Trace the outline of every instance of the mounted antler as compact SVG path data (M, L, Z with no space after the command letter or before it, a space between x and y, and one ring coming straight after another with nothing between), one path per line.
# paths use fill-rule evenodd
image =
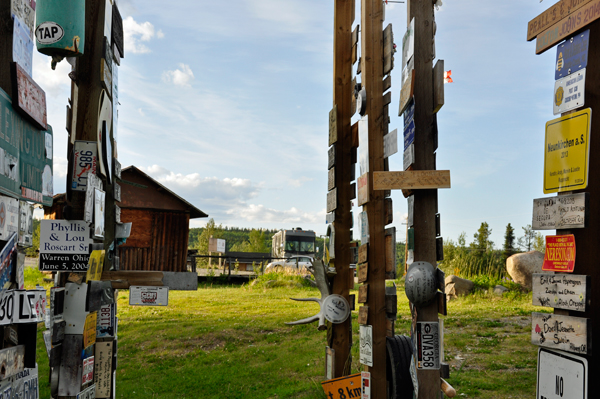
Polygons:
M322 261L313 261L311 266L308 269L314 276L317 286L321 294L321 298L303 298L299 299L295 298L289 298L298 301L313 301L319 303L320 307L320 312L313 316L293 322L286 322L287 325L295 325L308 324L317 321L319 322L318 326L318 330L326 330L327 328L325 320L325 313L323 307L323 302L331 293L331 288L328 282L326 268Z

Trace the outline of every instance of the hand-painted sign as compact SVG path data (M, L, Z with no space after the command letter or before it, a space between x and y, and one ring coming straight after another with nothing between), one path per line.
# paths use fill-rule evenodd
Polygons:
M563 398L584 399L588 398L588 362L585 358L560 351L556 351L540 347L538 351L537 386L536 399L558 399Z
M132 306L168 306L168 301L169 287L158 287L136 286L130 286L129 304Z
M558 349L580 354L589 354L591 341L591 324L587 318L574 317L555 314L542 313L532 312L532 323L531 342L536 345L546 347L553 349Z
M533 297L532 301L533 305L578 311L583 312L587 310L587 306L590 301L590 276L580 275L570 275L562 274L558 275L552 274L534 273L532 279Z
M589 30L586 30L557 46L557 52L555 68L555 80L557 80L580 70L586 68L588 59L589 37Z
M417 369L439 370L440 366L440 357L439 334L439 322L417 322Z
M321 382L322 387L328 398L335 399L357 398L361 398L361 373L336 378Z
M87 223L83 221L78 221L56 220L45 219L40 221L40 260L39 269L53 271L86 271L88 266L89 254L89 245L93 242L90 238L90 229Z
M535 230L549 230L579 228L584 228L586 224L586 213L588 193L576 193L578 194L563 195L547 198L534 199L533 206L532 228Z
M586 68L583 69L561 78L555 82L554 92L553 111L554 115L572 110L578 108L583 107L585 103L585 86Z
M591 1L592 0L561 0L533 19L528 24L527 37L527 41L533 40L536 36L555 24L565 17Z
M546 248L542 270L546 271L563 272L572 273L574 269L576 254L576 248L574 235L562 235L560 236L546 236Z
M73 166L73 173L71 179L71 189L75 191L86 191L88 178L88 174L97 174L97 168L98 159L97 150L97 142L93 141L75 141L74 147Z
M410 144L414 142L415 133L414 114L415 106L413 101L408 107L404 113L404 150L406 151Z
M360 325L359 327L360 339L359 343L360 357L360 363L369 367L373 367L373 342L372 325Z
M556 192L568 191L587 188L588 182L589 148L589 134L591 125L592 109L588 108L553 120L546 123L546 128L544 160L544 185L543 189L545 194Z
M98 342L95 347L95 364L94 383L96 387L96 398L109 398L111 394L112 380L113 349L113 341L106 341L104 342Z
M42 89L18 63L15 62L11 63L13 85L13 107L25 115L36 128L43 130L47 130L47 115L46 98L45 93Z

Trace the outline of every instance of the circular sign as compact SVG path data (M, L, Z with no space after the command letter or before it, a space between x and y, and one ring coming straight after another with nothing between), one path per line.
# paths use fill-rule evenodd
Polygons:
M429 262L413 262L409 268L406 276L405 285L405 290L407 297L415 306L420 307L426 306L435 299L437 291L437 283L435 273L435 269Z
M324 313L326 319L332 323L336 324L343 323L347 319L350 314L350 307L347 300L343 296L335 294L331 294L325 298L322 306L322 310Z
M52 44L58 42L64 35L64 29L58 24L54 22L48 21L42 23L37 27L36 32L36 40L41 44Z
M560 106L562 104L564 96L564 90L562 86L559 86L555 94L555 102L556 106Z

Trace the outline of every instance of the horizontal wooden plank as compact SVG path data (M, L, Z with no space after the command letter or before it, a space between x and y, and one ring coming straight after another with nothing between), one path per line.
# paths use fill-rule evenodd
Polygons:
M368 284L364 284L359 287L358 302L361 303L367 303L368 299Z
M527 36L527 41L530 41L536 38L542 32L569 15L573 12L590 2L592 0L561 0L533 19L528 23Z
M384 92L384 93L391 88L392 83L391 80L391 75L388 75L383 81L383 87L382 92Z
M334 188L334 189L328 192L327 195L327 213L334 211L337 207L337 188Z
M584 228L586 225L586 213L589 195L588 193L576 193L578 194L562 195L555 197L546 197L533 200L533 207L532 228L535 230L550 230L561 229Z
M536 345L553 349L557 349L580 354L591 354L591 324L589 319L585 318L533 312L532 315L532 323L531 342Z
M581 275L563 274L533 273L532 286L533 293L532 304L536 306L540 306L571 310L583 312L586 311L590 301L590 276Z
M426 189L451 188L450 175L450 170L434 170L432 171L416 171L394 172L373 172L373 190L379 190L404 189Z
M163 286L163 272L145 271L103 271L101 280L106 281L111 281L113 289L128 289L130 285L149 286Z
M368 258L368 244L364 243L366 244L362 244L358 249L358 264L367 262Z

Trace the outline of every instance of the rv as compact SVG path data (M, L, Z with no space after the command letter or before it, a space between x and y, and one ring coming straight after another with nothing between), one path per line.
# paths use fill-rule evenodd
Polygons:
M283 258L287 259L293 255L308 255L314 257L316 253L315 246L316 235L314 231L310 230L303 230L299 227L291 230L281 230L274 234L272 240L272 247L271 256L274 258Z

